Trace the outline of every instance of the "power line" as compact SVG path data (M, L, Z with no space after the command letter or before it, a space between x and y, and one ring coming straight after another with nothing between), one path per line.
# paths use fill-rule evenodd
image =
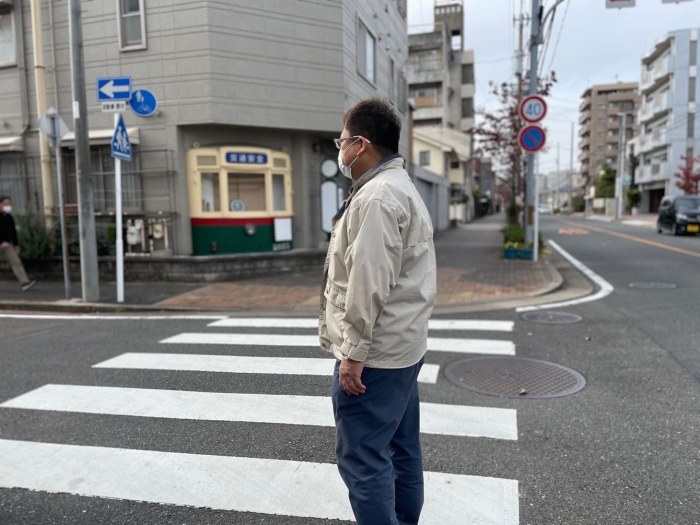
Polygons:
M565 9L557 39L551 58L549 67L549 71L551 71L553 66L554 61L561 37L565 23L566 17L572 0L568 0Z

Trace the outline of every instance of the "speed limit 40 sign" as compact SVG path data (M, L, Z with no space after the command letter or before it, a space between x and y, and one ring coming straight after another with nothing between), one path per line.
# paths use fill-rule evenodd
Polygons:
M530 123L535 123L539 122L545 118L547 111L547 104L543 97L536 95L530 95L523 99L520 105L519 112L522 119Z

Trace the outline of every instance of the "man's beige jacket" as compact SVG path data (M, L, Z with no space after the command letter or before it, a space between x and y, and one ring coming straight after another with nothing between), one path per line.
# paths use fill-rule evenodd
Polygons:
M340 359L347 358L365 362L369 368L404 368L416 364L426 352L428 325L436 294L436 263L431 219L421 197L403 166L403 159L398 156L374 167L355 183L343 207L334 220L324 272L319 323L320 346Z

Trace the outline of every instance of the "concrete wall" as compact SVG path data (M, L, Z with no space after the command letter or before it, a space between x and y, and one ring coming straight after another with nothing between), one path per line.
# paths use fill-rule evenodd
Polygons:
M413 141L413 157L412 162L425 170L429 171L438 176L444 176L447 172L445 161L445 154L442 149L430 143L424 141L414 136ZM421 166L420 163L420 153L426 151L430 151L430 164Z

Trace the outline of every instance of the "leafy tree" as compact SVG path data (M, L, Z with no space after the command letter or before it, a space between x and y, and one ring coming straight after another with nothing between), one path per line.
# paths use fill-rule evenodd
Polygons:
M681 159L683 162L678 168L679 171L673 175L678 179L675 185L687 195L698 195L700 187L700 169L695 170L695 165L696 163L700 164L700 156L694 157L682 156Z
M602 167L603 172L598 179L596 183L596 192L595 196L598 198L615 198L616 172L606 162Z

